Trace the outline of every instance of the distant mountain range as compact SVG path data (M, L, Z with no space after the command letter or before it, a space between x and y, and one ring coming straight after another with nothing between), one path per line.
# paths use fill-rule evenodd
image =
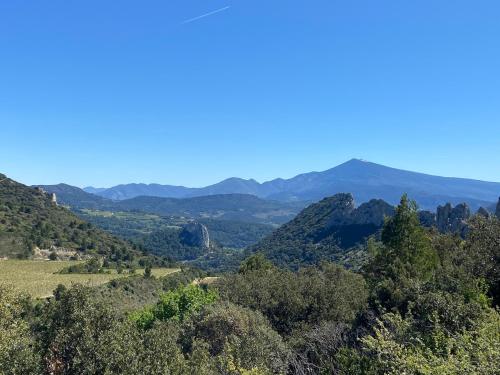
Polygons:
M433 209L438 205L448 202L455 204L466 202L474 210L482 206L490 208L500 195L500 183L460 178L441 177L397 169L357 159L352 160L325 171L301 174L290 179L277 179L262 183L250 179L230 178L216 184L200 188L154 184L128 184L115 186L107 189L88 187L84 191L114 200L123 200L143 196L149 196L175 198L184 198L225 194L250 194L262 198L286 202L301 201L312 202L342 192L348 192L357 197L358 204L374 198L382 199L391 204L397 204L402 194L406 192L411 198L416 200L422 209Z

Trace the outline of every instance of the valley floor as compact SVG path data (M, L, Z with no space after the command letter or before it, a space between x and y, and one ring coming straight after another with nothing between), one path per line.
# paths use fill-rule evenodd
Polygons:
M111 270L111 273L97 274L62 274L56 273L65 268L80 262L74 261L47 261L25 260L0 260L0 284L6 284L14 286L18 291L28 293L36 298L50 297L59 283L68 286L75 284L82 284L88 286L95 286L104 284L114 279L128 277L129 273L118 274L115 270ZM178 271L178 269L170 268L159 268L151 270L154 276L159 277ZM138 269L135 273L139 275L143 274L144 270Z

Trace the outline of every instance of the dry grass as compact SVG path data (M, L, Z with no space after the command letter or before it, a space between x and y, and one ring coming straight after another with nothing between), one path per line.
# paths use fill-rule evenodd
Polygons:
M78 262L72 261L45 261L23 260L0 260L0 284L9 284L20 291L29 293L34 297L43 297L50 296L58 284L62 284L66 286L71 286L71 284L78 283L90 286L97 286L108 282L113 279L127 277L129 274L117 274L114 270L109 274L61 274L55 273L62 269ZM178 271L179 269L159 268L151 270L154 276L159 277ZM136 274L142 274L144 270L138 269Z

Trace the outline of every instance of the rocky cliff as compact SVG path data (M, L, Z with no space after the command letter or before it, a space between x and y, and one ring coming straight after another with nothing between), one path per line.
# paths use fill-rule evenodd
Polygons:
M437 222L437 227L439 231L444 233L448 232L457 233L464 235L467 227L467 221L471 216L469 208L467 204L463 203L459 204L454 207L448 202L445 206L438 206L436 218Z
M206 226L198 222L192 222L185 225L184 226L180 234L180 238L182 243L188 246L198 247L206 249L210 249L210 239L208 230Z

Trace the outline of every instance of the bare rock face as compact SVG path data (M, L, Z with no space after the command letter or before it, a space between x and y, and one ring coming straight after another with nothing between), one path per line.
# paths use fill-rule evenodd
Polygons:
M322 202L328 201L329 209L329 217L327 225L328 227L336 225L340 225L344 223L346 219L351 215L355 208L354 197L349 193L338 193L332 197L324 200Z
M497 204L496 209L495 215L500 219L500 197L499 200Z
M355 224L372 224L376 226L382 226L386 217L390 217L394 216L395 211L394 207L384 201L380 199L373 199L368 202L361 204L358 208L353 211L351 221Z
M485 207L480 207L477 212L477 215L488 218L489 216L490 218L490 214L489 211L484 208Z
M437 209L437 224L438 230L444 233L446 232L459 233L464 236L467 227L466 222L470 217L470 210L467 204L463 203L459 204L453 208L449 202L444 206L439 206Z
M206 226L200 223L196 222L192 222L185 225L182 230L180 236L182 243L189 246L198 247L209 249L210 247L210 239L208 230Z

